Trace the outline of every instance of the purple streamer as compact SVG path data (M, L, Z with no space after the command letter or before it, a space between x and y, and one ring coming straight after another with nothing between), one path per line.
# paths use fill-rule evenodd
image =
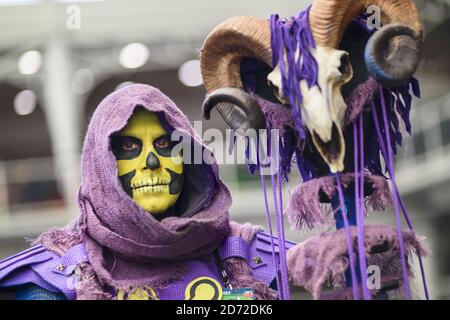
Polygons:
M364 138L363 134L364 130L363 123L363 113L361 113L360 118L359 128L360 160L361 179L360 186L360 213L361 229L360 233L362 251L364 248L364 232L365 216L364 193L364 175L365 171L364 164ZM364 300L370 300L371 296L367 287L367 271L362 272L363 290ZM366 258L363 250L362 253L363 255L361 261L363 266L363 270L367 270L367 265Z
M272 261L274 266L277 266L275 255L275 248L273 238L273 230L270 215L270 213L268 201L267 192L264 174L263 173L262 171L263 169L262 165L259 160L259 168L261 184L261 190L263 191L265 207L266 221L268 227L271 240L272 257ZM280 283L280 277L278 272L277 271L276 276L277 283ZM279 288L278 287L279 294L279 298L281 297Z
M303 125L301 112L302 96L299 85L300 81L305 80L309 86L318 85L318 66L317 62L312 54L311 49L315 48L315 44L308 21L310 6L304 11L300 12L299 15L288 20L282 19L276 14L272 15L270 19L271 37L272 61L273 68L278 65L282 76L282 88L283 95L289 99L291 113L300 139L305 140L306 134ZM300 54L296 58L296 52Z
M418 257L421 274L422 281L426 300L429 300L429 293L427 284L426 279L425 272L421 255L417 252ZM400 205L401 208L408 225L410 229L414 231L413 226L409 218L409 214L408 214L403 200L400 194L399 193L398 189L396 189L396 195L398 198ZM396 184L395 180L392 182Z
M364 157L362 134L362 121L360 120L359 126L360 148L359 152L361 161L359 165L361 169L360 172L360 177L358 177L358 142L357 121L355 120L353 124L354 155L354 180L355 204L357 224L357 234L358 254L362 286L363 296L364 300L370 300L371 296L367 286L367 265L365 253L364 241L365 237L364 222ZM360 119L362 119L362 115L360 115Z
M283 220L282 213L280 214L278 203L277 188L276 186L273 160L272 158L270 163L271 173L271 178L272 190L275 212L275 217L277 228L277 236L279 241L280 251L280 273L281 283L278 284L281 286L280 295L281 293L281 300L285 300L289 298L289 287L287 269L287 265L285 251L283 255L281 246L285 244L281 243L284 242L284 234L282 233L282 229L281 225Z
M402 268L404 287L407 301L411 299L411 295L405 254L404 243L401 231L401 224L399 212L399 206L397 194L397 190L396 185L392 182L393 193L394 191L393 201L394 207L395 219L400 250L400 256ZM383 119L385 130L386 137L387 155L388 158L387 165L389 169L389 173L391 178L391 183L395 178L395 174L393 168L393 164L391 150L391 138L389 132L388 121L385 102L384 93L382 87L380 87L381 106Z
M341 213L344 221L344 225L346 237L349 256L349 260L352 284L352 289L354 300L359 300L358 283L355 268L355 264L353 248L352 243L352 237L350 231L349 223L347 217L347 209L345 205L342 185L339 173L336 173L336 178L339 197L340 207Z
M280 251L280 258L282 262L281 266L283 269L283 264L286 275L285 276L285 280L287 287L287 291L286 300L290 300L290 293L288 280L287 267L286 247L285 240L285 236L283 208L282 181L283 176L282 174L282 170L281 163L279 169L277 176L278 180L279 201L280 207L280 219L281 233L279 237Z
M381 152L386 162L388 162L387 150L383 140L380 126L377 113L374 102L372 100L371 105L371 110L373 115L374 123L377 135L378 140L381 147ZM400 194L398 190L396 181L395 177L391 176L391 183L396 186L395 190L396 194L395 195L398 199L405 219L410 230L414 231L413 225L409 217L406 207ZM423 260L420 254L417 252L418 256L421 273L421 276L424 289L425 296L428 301L429 299L429 293L423 264Z

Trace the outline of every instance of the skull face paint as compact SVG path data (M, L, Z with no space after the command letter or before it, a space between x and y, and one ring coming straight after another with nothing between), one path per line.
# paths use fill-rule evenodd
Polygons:
M136 110L125 127L119 133L112 137L112 149L117 161L118 173L123 189L135 202L151 214L158 214L166 211L175 204L181 192L183 181L183 171L182 154L172 157L172 150L177 142L171 141L170 135L163 126L155 113L144 110Z

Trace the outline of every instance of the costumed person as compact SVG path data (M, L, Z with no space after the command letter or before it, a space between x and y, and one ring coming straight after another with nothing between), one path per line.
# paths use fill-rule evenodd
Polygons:
M201 71L208 94L203 105L203 117L209 120L211 109L215 107L231 128L243 132L249 129L278 129L280 134L280 156L269 164L274 168L271 183L278 238L282 247L284 238L283 212L296 230L334 225L335 229L307 239L284 254L280 251L280 273L287 271L289 275L280 278L280 298L289 300L289 281L310 291L315 299L382 299L398 297L411 298L410 278L413 253L419 258L425 297L429 299L421 257L427 254L420 237L416 236L395 180L393 157L402 142L401 125L411 134L410 111L413 94L419 98L419 85L413 75L419 63L423 39L423 31L418 12L413 1L316 0L297 16L285 20L274 13L269 20L245 16L233 17L218 25L207 37L201 51ZM365 225L365 219L369 209L382 210L393 207L395 227L384 225ZM282 187L287 181L293 162L297 166L303 181L290 192L287 205L283 208ZM249 169L252 174L268 165L259 161L251 162L249 156ZM369 17L366 13L370 5L377 6L379 16ZM380 29L370 28L369 20L380 19ZM409 228L402 231L401 212ZM379 285L370 285L378 271ZM267 202L265 180L261 174L263 191Z
M229 221L228 211L232 201L229 191L219 177L218 166L213 156L197 135L186 117L174 103L157 89L144 84L133 84L112 93L99 104L91 119L85 139L82 155L82 180L77 199L80 210L80 217L68 226L49 230L38 237L32 247L0 262L0 288L17 299L167 299L277 299L276 285L278 254L272 254L271 238L258 227L247 224L242 225ZM199 148L203 154L210 154L207 163L203 158L198 164L186 160L184 151ZM172 137L175 131L188 138L174 141ZM184 146L178 154L174 149L180 143ZM289 248L294 243L286 243Z

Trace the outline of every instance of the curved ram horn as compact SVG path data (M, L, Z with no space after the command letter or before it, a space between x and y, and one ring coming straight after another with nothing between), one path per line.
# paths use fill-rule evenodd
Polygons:
M257 130L266 128L266 122L265 117L255 99L242 89L236 88L220 88L213 91L207 95L203 103L203 118L206 120L210 119L210 113L212 108L216 107L218 111L229 126L236 130L241 129L245 130L249 129L253 129Z
M367 68L370 74L380 83L388 87L398 86L403 84L410 79L416 70L420 60L421 42L416 36L413 30L407 26L400 24L390 24L377 31L369 40L365 49L365 59Z
M252 58L260 60L270 66L272 59L270 40L270 21L254 17L240 16L228 19L213 29L206 39L200 52L200 58L201 72L205 87L208 93L220 88L243 88L240 71L241 63L244 58Z
M312 32L317 45L334 48L338 47L345 30L354 17L364 12L369 5L376 5L381 9L383 20L383 27L373 34L367 45L365 57L369 73L383 85L390 86L403 84L410 78L418 66L423 39L423 32L417 8L412 0L356 0L316 0L312 5L309 18Z

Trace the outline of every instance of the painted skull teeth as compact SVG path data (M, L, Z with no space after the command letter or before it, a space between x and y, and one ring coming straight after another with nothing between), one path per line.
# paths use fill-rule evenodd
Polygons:
M169 185L167 184L160 184L158 185L148 185L135 188L133 188L133 193L137 194L142 193L154 193L169 192Z
M170 182L170 178L166 177L159 177L157 178L141 180L131 184L131 186L133 190L145 188L152 188L168 186Z

